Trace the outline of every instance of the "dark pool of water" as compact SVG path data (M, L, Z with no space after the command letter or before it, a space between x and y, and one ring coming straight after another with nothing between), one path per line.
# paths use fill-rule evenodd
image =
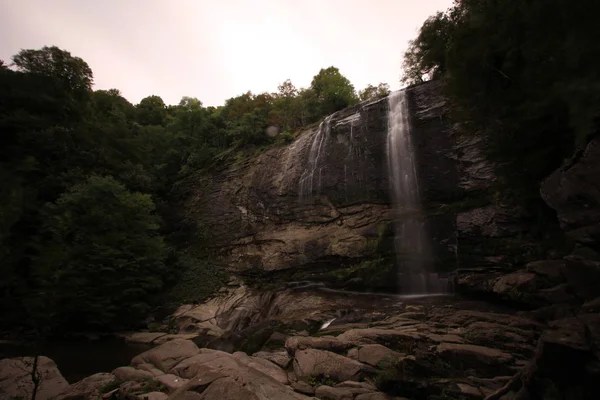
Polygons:
M39 355L47 356L55 361L60 371L69 383L74 383L90 375L101 372L110 372L117 367L128 365L133 357L152 347L148 345L128 343L118 338L103 338L95 340L75 339L58 341L54 340L34 345L20 344L0 344L0 358Z

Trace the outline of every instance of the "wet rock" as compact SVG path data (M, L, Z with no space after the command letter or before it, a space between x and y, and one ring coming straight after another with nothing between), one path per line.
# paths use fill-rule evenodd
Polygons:
M295 336L287 339L285 343L285 348L293 355L297 350L314 349L326 350L339 353L344 352L348 349L353 346L353 343L342 339L319 337L307 337Z
M201 400L208 400L216 399L225 400L236 400L240 399L257 400L261 400L261 397L252 392L251 388L241 385L234 379L230 377L226 377L213 382L201 395ZM285 397L279 397L279 399L283 400Z
M112 371L112 375L114 375L117 380L122 381L141 381L153 378L156 375L151 372L138 369L131 367L127 366L125 367L119 367ZM160 370L158 375L163 375Z
M348 352L348 358L354 359L360 362L368 364L375 367L383 361L397 359L405 355L394 351L384 346L376 344L372 345L366 345L353 349Z
M20 358L0 359L0 393L7 398L30 398L34 388L34 384L31 378L34 362L33 357L24 357ZM39 356L38 358L37 373L40 377L40 383L37 392L37 399L45 400L53 397L66 390L69 386L68 382L61 374L53 360L47 357Z
M293 364L295 375L299 378L307 378L321 375L328 376L339 382L349 380L359 380L367 370L364 365L356 361L328 351L311 349L297 351L295 357Z
M84 400L96 398L100 394L100 390L106 385L114 381L115 377L111 374L103 373L99 373L90 376L80 381L69 386L68 388L55 398L55 400Z
M586 261L570 261L563 270L563 274L566 280L573 289L573 291L577 296L586 301L592 300L600 296L600 262Z
M189 340L193 340L199 336L196 334L185 334L181 333L183 334L169 334L156 338L152 343L152 344L159 345L167 342L170 341L178 339Z
M551 285L555 285L563 283L565 280L562 271L566 267L567 261L563 260L541 260L539 261L530 262L526 266L526 270L530 272L534 273L539 276L546 278L547 282Z
M142 364L151 364L166 373L181 361L198 353L199 349L193 342L188 340L177 339L172 341L167 342L160 346L147 351L137 356L132 359L132 365L135 366Z

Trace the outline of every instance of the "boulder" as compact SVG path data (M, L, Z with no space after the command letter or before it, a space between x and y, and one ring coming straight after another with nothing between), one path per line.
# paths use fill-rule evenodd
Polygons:
M199 349L192 341L188 340L177 339L165 343L157 347L147 351L133 358L131 364L135 366L142 364L151 364L166 373L181 361L198 353Z
M600 313L600 297L598 297L593 300L591 300L583 304L581 308L581 312L584 313Z
M352 342L364 344L381 344L391 348L404 348L406 344L414 342L422 338L422 335L416 332L408 330L389 329L369 328L363 329L351 329L341 334L337 338L341 341Z
M340 340L335 338L319 337L312 337L294 336L287 339L285 343L285 348L293 355L297 350L314 349L326 350L338 353L344 352L354 345L348 341Z
M18 358L4 359L0 360L0 397L9 399L18 397L29 398L34 390L34 384L31 377L34 363L34 357L24 357ZM53 360L44 356L39 356L37 363L37 374L40 378L36 399L41 400L50 399L69 388L69 384L61 374Z
M442 343L436 347L436 351L437 355L449 362L456 367L469 368L475 368L483 372L486 370L496 370L495 374L498 375L498 372L507 370L500 367L508 365L515 358L510 354L497 349L482 346L451 343Z
M375 344L371 345L365 345L352 349L348 353L348 358L356 360L360 362L375 366L386 360L393 360L402 357L404 354L399 353L379 344Z
M169 392L170 393L181 387L182 387L186 384L188 380L172 374L165 374L154 377L153 380L162 384L166 386Z
M293 366L295 374L299 379L317 376L321 375L328 376L338 382L349 380L360 380L368 369L363 364L332 352L322 350L310 349L297 351L294 359Z
M249 357L246 353L240 352L233 353L233 357L243 364L251 368L253 368L273 378L286 386L289 382L286 372L278 366L271 362L265 359L254 357Z
M347 388L341 388L333 387L322 385L316 388L315 392L315 396L321 399L342 400L354 400L355 393L351 389Z
M119 335L121 337L125 339L125 341L133 343L149 344L153 344L159 337L167 336L167 332L133 332L129 333L123 333Z
M361 394L356 397L355 400L407 400L409 399L398 397L392 397L380 392L373 392L375 393L371 393Z
M166 400L168 397L168 395L164 393L160 392L151 392L149 393L141 394L136 397L140 400Z
M207 349L200 349L198 354L195 355L184 360L169 371L169 373L177 375L187 379L193 379L197 374L199 368L204 370L204 367L210 367L212 371L220 371L226 368L236 369L240 367L240 362L231 355L231 354L217 350Z
M112 375L114 375L117 380L122 381L141 381L150 379L156 376L152 372L146 371L128 366L124 367L119 367L112 371Z
M272 352L260 351L261 352L253 353L253 357L261 358L272 362L282 368L286 368L291 361L289 354L285 351Z
M68 388L55 398L55 400L83 400L92 399L98 396L102 388L106 385L114 381L115 377L111 374L103 373L98 373L85 378L82 380L69 386Z
M315 394L315 388L306 382L302 381L292 381L291 383L291 387L297 392L302 393L307 395L311 395Z

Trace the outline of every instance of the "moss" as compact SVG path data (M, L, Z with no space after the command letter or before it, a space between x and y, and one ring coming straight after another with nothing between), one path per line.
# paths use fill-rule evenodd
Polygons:
M318 374L320 375L312 376L308 377L306 381L309 384L314 387L322 386L323 385L330 386L334 386L336 383L335 379L334 381L329 375Z
M179 256L178 264L178 268L181 274L176 284L172 288L170 294L170 300L176 303L197 303L201 302L210 296L224 284L225 278L225 273L212 263L200 259L188 253L185 253Z
M114 380L110 382L109 382L101 387L99 390L101 394L105 394L119 388L119 386L124 382L120 380Z

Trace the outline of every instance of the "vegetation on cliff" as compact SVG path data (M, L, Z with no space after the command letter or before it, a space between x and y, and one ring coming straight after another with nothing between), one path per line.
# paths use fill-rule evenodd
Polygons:
M600 73L596 65L600 57L600 49L597 45L600 35L594 16L600 11L598 2L587 0L574 3L564 0L549 3L541 0L457 0L450 9L432 16L423 24L417 37L411 42L404 61L404 82L416 83L429 79L443 78L448 96L452 100L455 120L472 122L472 132L484 135L489 143L489 156L498 162L501 174L506 177L512 190L538 191L538 182L559 166L564 159L576 156L590 137L598 133L600 126Z
M85 61L57 47L45 47L38 50L23 50L13 57L12 64L0 63L0 273L1 328L10 329L23 325L44 333L92 329L120 329L137 325L152 307L170 299L198 301L218 287L221 274L200 253L187 250L203 239L203 228L181 221L180 198L185 179L216 162L248 150L289 141L294 131L329 114L360 101L352 84L334 67L323 69L315 76L309 88L297 89L289 80L280 84L276 93L246 93L228 100L221 107L206 107L197 98L183 97L178 105L166 105L159 96L151 95L134 105L123 98L117 89L93 91L93 72ZM386 94L386 84L375 89L371 86L359 94L363 100ZM284 132L274 138L264 133L270 125Z

